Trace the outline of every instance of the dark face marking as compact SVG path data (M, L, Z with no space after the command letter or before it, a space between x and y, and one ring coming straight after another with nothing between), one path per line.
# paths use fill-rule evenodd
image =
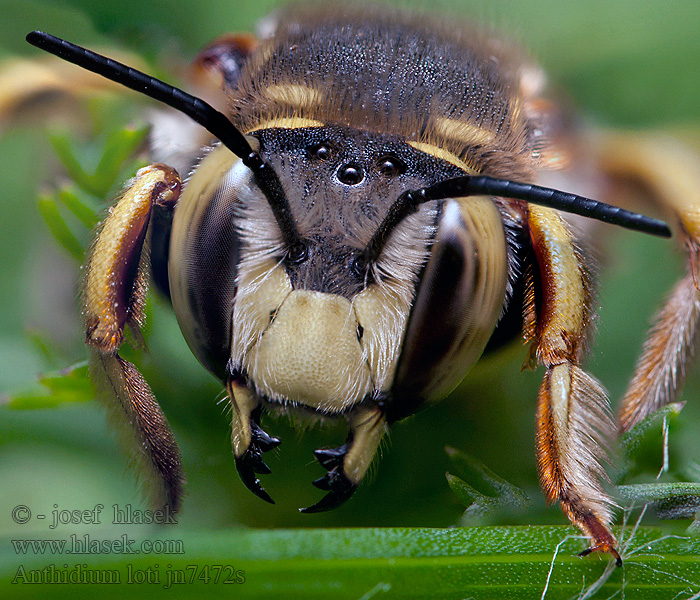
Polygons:
M278 128L257 131L253 134L260 140L262 154L275 170L282 182L304 244L303 248L290 248L283 260L293 287L337 294L350 299L365 288L366 280L364 269L357 269L357 259L391 205L402 192L464 174L459 168L411 147L403 138L332 125L294 129Z

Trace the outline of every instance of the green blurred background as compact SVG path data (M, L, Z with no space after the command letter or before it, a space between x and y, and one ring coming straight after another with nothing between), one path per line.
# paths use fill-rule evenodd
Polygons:
M525 522L565 523L559 510L544 510L536 479L533 436L535 396L541 373L519 372L526 350L518 346L477 366L456 393L439 405L396 425L371 478L344 507L323 515L300 515L296 510L321 498L310 482L324 473L312 456L312 448L343 443L347 431L340 425L296 431L286 418L264 420L265 430L282 438L281 450L267 460L273 472L262 481L278 505L268 506L248 492L238 480L230 450L229 427L218 384L209 377L190 354L164 301L152 301L148 354L139 363L166 412L183 450L189 490L180 519L183 527L215 529L241 525L266 528L308 526L445 526L457 523L463 509L448 488L444 474L450 467L443 447L452 445L481 459L498 474L529 491L536 508L520 519ZM571 3L550 0L436 2L436 10L451 10L511 33L526 45L593 124L608 127L663 130L698 145L700 129L700 3L612 0ZM36 208L37 190L55 177L56 165L41 124L5 125L0 142L0 395L28 388L39 373L85 360L77 298L80 268L52 239ZM47 530L43 524L16 525L10 518L11 507L22 503L37 511L90 508L98 503L143 506L139 489L97 404L89 402L63 405L54 409L12 410L0 406L0 534ZM277 3L269 0L213 1L76 0L69 2L1 2L0 58L13 54L36 55L22 39L29 29L43 29L81 44L118 47L141 55L162 74L180 65L210 39L227 31L248 30ZM670 243L616 230L602 271L598 338L589 367L618 401L656 304L681 270L681 259ZM677 477L700 474L698 376L691 374L683 398L690 403L673 430L672 455ZM659 467L661 456L658 444L650 450L649 474ZM516 517L495 517L510 523Z

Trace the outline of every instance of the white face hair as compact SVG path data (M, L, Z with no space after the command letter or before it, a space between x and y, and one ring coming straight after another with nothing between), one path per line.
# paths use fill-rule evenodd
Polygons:
M499 213L490 201L479 203L477 198L461 209L456 203L447 203L438 221L437 203L428 204L402 222L392 234L374 268L371 283L360 286L352 297L294 286L279 258L283 244L267 201L251 181L249 170L224 148L217 148L206 156L188 182L175 214L171 251L170 274L173 305L189 345L202 358L202 333L190 305L191 288L185 257L196 251L190 239L193 231L208 227L203 221L209 203L229 207L215 210L218 219L229 219L220 226L230 227L241 245L237 265L230 265L235 275L235 296L231 297L230 365L247 375L256 393L270 402L303 405L328 415L341 413L373 394L391 390L419 280L431 251L444 238L463 231L466 252L486 262L469 261L469 275L460 289L465 290L454 301L458 318L452 347L438 373L433 373L429 398L442 397L461 380L466 370L478 359L504 303L507 274L505 241ZM334 222L333 207L337 196L320 193L313 209L300 218L300 229L307 237ZM372 223L357 219L359 230L354 231L360 248L372 234ZM487 223L493 223L492 233L481 234L484 247L495 248L495 254L479 248L479 229L488 229ZM436 222L442 227L436 237ZM463 315L466 306L471 316Z
M223 38L202 52L195 66L213 71L218 82L214 101L226 114L172 86L41 32L29 34L29 42L148 95L188 115L221 142L198 152L199 145L160 139L155 152L171 155L180 170L194 168L184 184L173 167L157 163L140 170L127 186L99 232L86 266L84 309L86 335L112 411L121 415L154 482L160 486L156 502L179 508L184 478L177 443L155 398L137 368L118 356L125 325L137 328L143 323L148 251L161 289L170 297L185 338L200 362L224 383L231 409L234 458L243 483L262 499L273 503L256 476L270 471L261 456L281 443L259 425L262 408L302 408L313 414L346 418L350 431L345 445L314 451L326 474L313 483L328 494L303 512L329 510L348 499L362 479L389 425L450 392L485 350L504 343L522 332L531 345L531 359L547 367L538 398L536 443L541 484L549 501L560 500L567 517L591 538L591 549L619 556L611 529L611 501L601 485L607 440L613 427L603 389L580 366L592 316L590 282L577 240L558 211L562 210L659 235L671 235L665 223L576 195L531 184L548 170L568 169L566 119L545 99L528 63L507 44L473 30L379 8L341 13L312 6L284 13L273 36L259 44L241 36ZM625 428L656 403L637 395L628 404ZM653 360L644 359L642 379Z

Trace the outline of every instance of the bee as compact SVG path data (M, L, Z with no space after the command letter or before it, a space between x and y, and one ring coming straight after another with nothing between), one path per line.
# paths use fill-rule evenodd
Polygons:
M609 136L588 147L571 143L580 134L566 110L548 98L544 75L513 46L474 28L378 7L320 9L316 5L283 10L266 21L260 40L240 33L217 39L196 57L193 73L206 101L115 61L42 32L28 34L29 43L162 102L181 114L166 112L154 120L153 163L131 179L98 232L86 266L83 313L94 378L100 380L110 411L123 421L136 443L142 468L155 483L154 503L179 510L185 480L179 448L164 414L138 368L119 355L126 327L141 328L149 264L157 287L170 299L183 335L196 358L223 383L231 406L233 454L242 482L262 500L273 502L257 476L271 472L262 457L281 442L261 427L262 410L303 413L347 420L350 434L343 445L314 452L326 473L313 483L327 495L301 512L327 511L351 498L391 425L449 394L481 356L520 336L530 345L530 362L546 368L536 407L536 453L542 490L590 540L589 550L609 553L621 564L611 527L614 503L603 487L609 440L673 399L690 353L699 304L696 280L699 189L681 175L671 184L659 175L657 150L632 137ZM667 224L615 205L611 182L623 179L645 184L670 218L689 255L689 270L659 314L623 403L617 428L602 386L581 367L594 315L586 229L591 218L655 235L671 236ZM191 133L190 118L205 128Z

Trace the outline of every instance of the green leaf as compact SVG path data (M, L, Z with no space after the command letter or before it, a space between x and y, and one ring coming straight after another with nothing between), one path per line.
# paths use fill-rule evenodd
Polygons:
M700 541L687 538L664 536L654 529L637 529L623 551L624 568L614 568L606 557L589 556L583 559L576 556L586 544L570 527L480 527L441 529L413 528L282 530L268 531L179 531L170 526L142 534L148 542L169 539L170 554L92 554L70 559L70 555L46 552L42 555L18 554L10 539L0 540L0 593L3 598L24 598L36 593L37 586L26 583L28 577L75 571L77 566L95 576L112 574L113 585L91 584L87 578L81 586L50 585L51 598L121 598L126 590L137 589L149 598L184 597L277 599L281 598L320 599L398 598L445 599L566 599L580 597L594 583L605 599L624 590L624 598L644 599L687 598L700 590ZM93 526L88 537L109 537ZM66 532L43 537L69 539ZM133 548L139 548L142 538L134 536ZM145 580L150 569L150 584ZM53 563L54 571L46 570Z
M460 500L467 508L465 515L485 515L501 507L521 507L530 505L531 501L525 492L494 473L479 460L454 448L447 447L446 451L452 463L462 476L466 478L470 483L450 473L446 475L450 487Z
M661 408L650 415L631 429L623 434L619 439L619 443L625 454L629 456L638 446L647 430L655 423L665 418L677 416L683 408L685 403L672 403Z
M658 483L623 485L616 487L619 494L638 503L650 504L661 519L693 518L700 507L700 483L678 482L676 483Z
M114 185L121 172L123 165L142 143L148 132L148 127L135 128L127 127L109 132L103 146L99 152L99 160L93 173L89 173L88 157L96 152L94 144L86 143L81 144L69 132L53 132L50 136L50 140L53 147L68 175L78 187L97 198L103 199Z
M52 146L61 163L66 170L69 178L77 184L80 188L93 194L91 177L85 169L81 161L77 157L76 142L71 134L63 131L55 131L50 134L49 139Z
M88 377L88 367L86 361L61 370L42 374L38 378L38 384L23 391L18 391L7 396L3 403L8 407L14 409L31 409L52 408L65 403L85 402L94 399L94 393Z
M147 135L148 129L144 127L139 129L123 128L110 132L100 154L99 163L93 174L89 173L86 163L90 162L89 157L95 153L94 144L81 144L68 132L54 132L49 136L55 151L73 183L62 188L56 193L42 195L39 200L39 210L55 238L73 256L82 262L85 255L85 247L72 232L59 210L59 201L89 230L94 229L100 219L101 210L97 201L105 198L121 173L128 160ZM96 200L84 197L87 193Z
M71 231L60 213L56 199L51 194L43 194L37 201L38 208L41 215L55 238L63 248L67 250L75 259L82 262L84 259L84 249L82 245Z
M64 187L58 191L58 197L61 201L78 219L85 227L91 230L95 228L100 219L98 207L94 206L90 206L89 202L79 197L75 190L69 187Z
M110 133L106 142L102 156L92 179L92 183L98 197L104 197L114 185L121 171L123 165L142 143L148 134L148 127L134 128L126 128Z

